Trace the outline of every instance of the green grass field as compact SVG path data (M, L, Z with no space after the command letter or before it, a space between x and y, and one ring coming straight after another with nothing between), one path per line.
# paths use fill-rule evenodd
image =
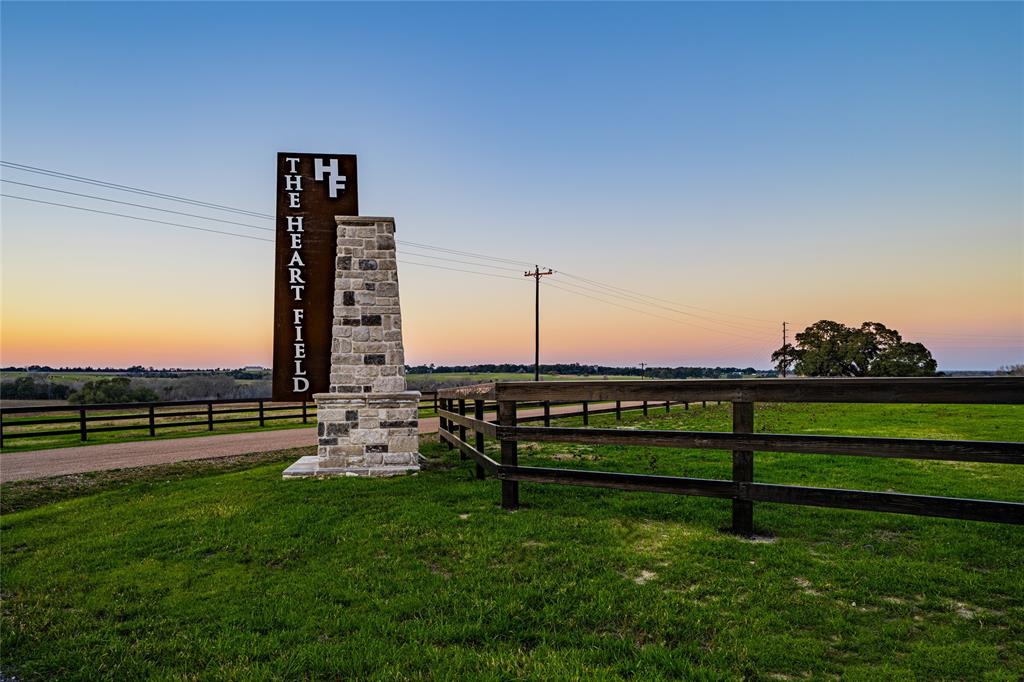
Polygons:
M195 463L58 481L11 484L0 488L5 510L0 526L3 609L0 625L0 670L19 679L618 679L682 679L1021 680L1024 670L1024 532L1013 526L770 504L755 504L756 541L720 532L729 522L729 501L523 483L519 512L500 510L498 481L473 481L471 466L434 441L422 448L433 464L418 475L391 479L280 480L280 472L298 453L271 454L245 464ZM758 453L755 477L761 481L1024 501L1024 472L1020 466ZM757 405L756 429L768 431L1024 441L1024 408L1012 407ZM723 452L528 444L521 446L522 463L728 478L730 456ZM729 406L725 406L625 418L631 427L729 430ZM606 415L591 424L613 423Z

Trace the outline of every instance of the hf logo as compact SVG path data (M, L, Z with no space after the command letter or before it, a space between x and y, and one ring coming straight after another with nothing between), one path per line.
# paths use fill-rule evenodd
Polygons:
M325 182L325 175L327 176L328 190L330 198L337 198L339 190L345 190L346 176L340 174L338 159L330 159L328 163L324 164L324 159L318 158L314 158L314 177L317 182Z

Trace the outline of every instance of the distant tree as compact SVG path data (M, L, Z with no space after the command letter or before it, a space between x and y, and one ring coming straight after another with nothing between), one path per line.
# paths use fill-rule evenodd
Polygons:
M182 378L175 381L163 390L164 399L171 400L212 399L223 399L250 396L239 396L237 393L239 386L232 377L221 374L212 374L210 375L195 375Z
M41 399L62 400L68 398L71 388L66 385L30 376L26 376L0 383L0 398L11 400Z
M788 374L790 370L797 361L797 354L796 350L792 344L787 343L772 353L771 360L779 374Z
M152 402L158 400L158 395L151 389L144 387L133 387L130 379L123 377L100 379L85 383L82 388L70 395L69 401L76 404L128 403L133 402Z
M996 373L999 375L1020 376L1024 376L1024 364L1009 364L1011 365L1006 365L999 368Z
M923 344L904 341L898 331L876 322L864 322L858 329L828 320L821 320L797 334L795 345L786 344L772 354L772 361L780 366L785 361L792 362L797 374L808 376L836 377L897 376L933 376L938 367L929 350Z

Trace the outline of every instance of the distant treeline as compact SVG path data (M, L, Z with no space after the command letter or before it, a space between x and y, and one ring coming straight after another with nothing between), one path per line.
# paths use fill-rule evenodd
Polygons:
M226 373L204 373L188 373L178 377L133 377L125 376L73 379L51 377L43 373L24 376L0 382L0 398L7 400L66 400L78 404L166 401L208 399L257 399L270 397L271 383L269 379L241 380Z
M711 378L740 378L744 376L775 376L775 370L758 370L752 367L741 368L733 367L650 367L645 368L592 365L576 363L564 363L560 364L540 364L541 374L577 376L631 376L666 379ZM464 373L480 374L503 373L518 373L529 374L534 371L533 365L504 363L497 364L455 365L456 366L420 365L407 367L407 374Z
M118 375L132 377L157 378L179 378L195 376L228 376L235 379L246 380L266 380L271 378L272 370L268 368L232 368L202 369L174 368L157 369L152 367L134 366L125 368L109 367L56 367L36 365L22 367L11 366L0 368L0 372L66 373L85 373Z

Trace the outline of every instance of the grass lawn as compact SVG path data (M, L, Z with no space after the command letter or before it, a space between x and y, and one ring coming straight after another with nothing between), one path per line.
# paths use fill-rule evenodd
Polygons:
M1024 672L1024 531L1013 526L759 503L754 506L760 540L739 539L718 530L729 523L729 501L523 483L521 511L500 510L498 481L473 481L472 468L435 441L421 447L433 464L419 475L389 479L280 480L280 474L295 452L225 472L213 462L169 474L168 469L97 475L93 487L11 483L0 490L10 512L0 518L3 610L0 622L0 670L19 679L338 679L612 679L690 679L1021 680ZM1024 501L1024 470L1016 466L758 453L756 480ZM1024 441L1024 410L1019 407L757 405L755 427L776 431ZM728 453L547 444L521 447L523 463L727 478ZM728 430L729 406L725 406L626 416L626 426Z

